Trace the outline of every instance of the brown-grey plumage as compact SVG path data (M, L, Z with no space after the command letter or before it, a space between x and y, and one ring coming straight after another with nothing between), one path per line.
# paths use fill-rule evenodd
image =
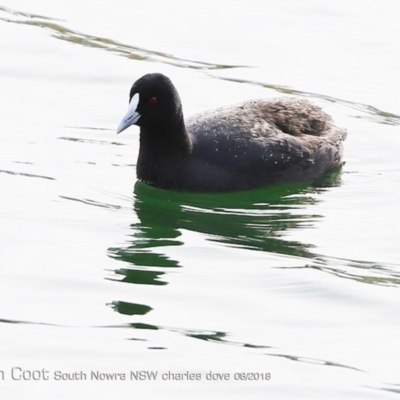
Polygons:
M331 117L320 108L306 100L283 98L268 100L252 100L228 107L223 107L196 115L184 122L181 102L178 93L170 80L162 74L148 74L136 81L132 87L130 94L130 109L118 129L118 133L134 123L140 127L140 146L137 173L139 179L155 186L167 189L193 191L226 191L250 189L274 183L307 180L312 180L341 164L343 151L343 141L346 137L346 130L335 126Z

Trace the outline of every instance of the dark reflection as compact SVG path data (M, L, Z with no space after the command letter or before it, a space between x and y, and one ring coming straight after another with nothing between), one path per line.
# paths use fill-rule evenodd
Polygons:
M124 262L124 267L116 270L114 280L127 283L159 285L167 284L166 275L167 269L183 267L179 261L170 258L161 250L166 247L184 245L180 238L182 229L205 234L207 239L231 246L308 258L312 256L310 252L311 245L283 239L285 230L312 225L319 216L301 212L305 205L313 204L316 200L313 195L318 189L306 183L279 185L262 189L235 193L185 193L160 190L139 182L135 185L135 198L134 207L140 222L131 225L131 233L125 246L108 248L109 256Z
M122 314L127 315L144 315L151 311L153 309L150 307L145 305L139 304L130 303L121 301L114 301L110 304L107 304L116 311Z
M279 185L257 190L223 194L213 193L185 193L160 190L138 182L135 187L135 209L140 220L139 224L132 226L135 231L134 238L139 241L133 242L130 248L153 248L161 246L182 245L179 239L181 230L186 230L203 233L208 240L243 248L306 257L310 256L310 245L295 241L283 240L284 232L289 229L311 225L321 216L301 212L304 206L315 203L314 193L321 189L313 187L308 183L301 183L286 185ZM159 257L162 266L168 266Z
M158 207L153 203L151 199L147 199L144 208L140 200L135 201L135 208L141 221L131 225L132 233L129 237L128 243L122 247L113 247L108 249L109 256L126 263L126 268L117 269L115 273L118 277L108 279L120 281L127 283L154 285L165 285L168 283L164 279L165 269L182 267L177 260L172 260L161 251L157 251L158 248L180 245L184 243L176 239L181 235L179 231L171 226L171 222L169 218L172 215L171 210ZM152 219L146 223L142 221L147 219L146 213L150 213ZM123 276L122 280L119 278Z
M134 269L119 269L114 272L118 275L123 276L123 279L118 279L118 281L126 283L140 284L155 285L165 285L168 283L159 279L164 275L164 272L159 272L144 270L137 269L133 268ZM107 278L111 280L115 280L117 279ZM133 256L132 259L136 259Z
M285 230L299 227L312 226L320 216L307 213L305 206L316 203L314 193L323 189L315 187L308 183L278 185L256 190L231 193L186 193L161 190L139 182L135 186L134 208L140 221L130 224L130 232L124 245L108 248L109 256L122 262L121 268L116 269L113 276L107 278L115 281L134 284L159 286L168 284L168 272L184 266L179 259L173 259L167 255L167 248L184 245L181 232L189 231L202 233L207 240L230 246L307 258L312 258L311 245L285 239ZM128 327L138 330L155 330L162 329L177 332L196 339L249 347L260 347L250 343L238 343L228 340L227 333L212 331L194 331L156 326L134 321ZM118 301L113 301L109 306L119 313L127 315L144 315L151 311L152 307ZM340 175L340 171L336 171L335 175Z

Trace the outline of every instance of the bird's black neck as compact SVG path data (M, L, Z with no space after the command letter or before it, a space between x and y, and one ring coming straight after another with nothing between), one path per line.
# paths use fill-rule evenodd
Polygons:
M166 183L169 186L173 185L174 177L178 175L181 168L182 161L187 159L190 155L192 150L192 143L187 131L182 117L162 126L141 128L140 133L140 147L137 168L137 177L141 180L156 186L164 187Z

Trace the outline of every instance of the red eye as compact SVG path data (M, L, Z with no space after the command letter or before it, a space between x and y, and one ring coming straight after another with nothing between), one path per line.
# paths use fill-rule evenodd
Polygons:
M153 97L149 99L149 103L152 104L156 104L157 100L157 98L155 97Z

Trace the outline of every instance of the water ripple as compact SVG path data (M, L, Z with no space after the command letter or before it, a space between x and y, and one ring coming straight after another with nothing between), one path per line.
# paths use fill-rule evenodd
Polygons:
M329 366L340 367L354 370L362 372L366 372L362 370L355 367L350 366L334 362L321 359L312 358L306 357L295 356L283 354L268 354L269 356L282 357L290 360L295 361L313 364L324 365Z
M178 67L205 70L215 70L239 67L246 67L211 63L180 58L170 54L162 52L125 44L107 38L94 36L73 30L59 24L58 20L51 18L25 12L20 12L6 7L0 6L0 10L8 14L8 17L0 17L1 21L34 26L42 28L50 31L52 36L56 38L87 47L102 49L131 59L148 61L172 65Z
M6 170L0 170L0 173L4 173L12 175L28 177L34 178L38 178L50 180L56 180L55 178L47 176L34 174L26 173L22 172L18 172Z
M396 287L400 286L400 273L398 272L399 266L370 261L363 261L321 256L316 255L314 259L313 263L300 268L310 268L322 271L322 272L329 273L341 278L350 279L362 283L386 286Z
M89 199L81 199L64 196L60 195L59 197L66 200L74 201L89 205L94 206L111 209L119 209L123 207L116 205L104 203Z
M124 143L116 142L105 141L101 140L85 139L78 138L72 137L60 137L57 139L62 140L71 141L75 142L84 143L94 144L107 145L113 145L122 146L126 145Z
M217 76L209 74L209 76L213 78L231 82L242 83L264 87L268 89L271 89L277 92L289 95L294 95L309 98L315 98L334 103L340 104L362 112L368 115L370 119L374 122L390 125L400 125L400 115L395 114L381 110L368 104L355 102L323 94L298 90L282 85L270 84L253 80Z
M62 325L53 324L49 323L40 322L26 321L12 320L10 319L0 318L0 323L15 324L34 325L55 326L53 327L62 327Z
M236 346L245 348L262 349L270 349L272 346L262 345L257 345L249 343L234 341L228 339L229 334L225 332L220 331L206 330L199 330L187 329L171 327L160 326L152 324L142 323L130 323L128 324L112 326L105 326L105 328L127 328L139 330L160 330L172 332L180 334L190 338L198 339L204 341L217 343ZM136 338L132 338L130 339L137 340Z

